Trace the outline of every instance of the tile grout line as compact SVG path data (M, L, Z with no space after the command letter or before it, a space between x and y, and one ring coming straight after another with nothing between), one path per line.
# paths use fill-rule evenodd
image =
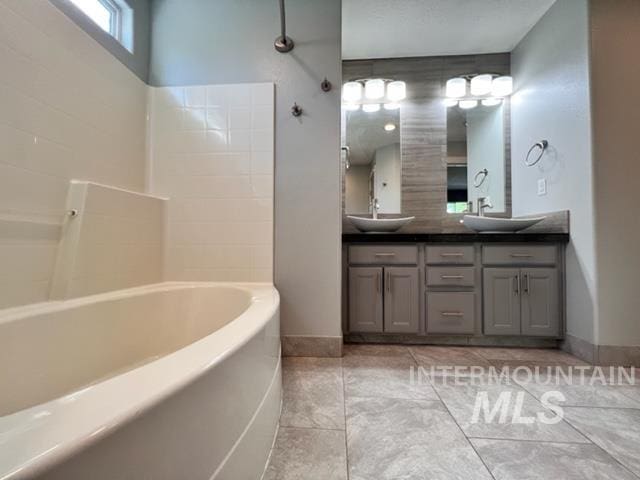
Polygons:
M569 420L565 420L567 424L568 424L586 438L590 441L590 443L598 448L608 456L610 457L624 469L628 471L637 478L640 478L640 475L637 474L621 461L610 452L590 438L589 435L583 432L577 427L572 424Z
M485 461L476 449L475 447L453 416L451 412L444 402L434 386L432 384L431 387L433 389L441 404L453 421L458 428L469 445L485 467L485 468L492 479L497 480L489 468ZM408 349L410 353L417 365L419 365L411 348Z
M347 426L346 403L346 390L344 374L344 370L342 358L340 364L342 378L343 400L344 426L345 451L346 469L346 479L348 480L350 479L349 458L349 453L347 437Z
M337 428L315 427L298 426L286 425L280 424L279 427L285 429L292 429L309 430L330 431L343 431L343 429Z

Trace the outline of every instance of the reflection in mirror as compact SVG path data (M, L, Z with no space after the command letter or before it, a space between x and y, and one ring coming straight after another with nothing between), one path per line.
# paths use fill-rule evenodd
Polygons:
M378 213L395 214L401 212L401 189L402 169L400 145L400 109L388 110L382 108L375 112L367 112L361 109L346 112L346 148L342 148L347 156L345 178L345 208L347 214L360 214L373 213L374 204L378 206Z
M463 109L456 105L447 109L447 213L477 212L478 199L482 198L493 206L486 213L501 213L506 211L505 198L505 155L504 110L503 103L491 106L480 105L471 109Z

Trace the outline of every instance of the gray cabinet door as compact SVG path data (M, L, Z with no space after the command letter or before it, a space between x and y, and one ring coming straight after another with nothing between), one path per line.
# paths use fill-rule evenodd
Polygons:
M388 267L384 269L385 275L384 316L384 331L392 333L417 333L419 326L419 308L420 304L419 295L419 278L418 269L414 267Z
M483 273L483 313L484 333L488 335L517 335L521 333L520 296L520 270L516 268L484 268Z
M382 297L383 281L382 277L383 269L379 267L349 267L349 327L352 332L383 332L383 301Z
M558 272L552 268L529 268L521 270L521 283L522 287L521 302L522 334L536 336L558 336L560 327L560 310Z

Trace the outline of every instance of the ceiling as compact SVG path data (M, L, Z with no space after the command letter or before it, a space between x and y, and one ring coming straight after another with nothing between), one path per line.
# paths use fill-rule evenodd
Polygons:
M556 0L343 0L342 33L342 43L343 59L388 58L510 52Z

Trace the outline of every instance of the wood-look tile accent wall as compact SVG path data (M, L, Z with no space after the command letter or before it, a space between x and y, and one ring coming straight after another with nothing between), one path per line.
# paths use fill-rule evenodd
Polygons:
M487 72L505 74L510 73L510 53L499 54L391 59L356 60L343 62L343 81L371 77L400 79L407 83L407 99L402 103L401 119L402 185L402 216L416 216L415 220L401 232L461 232L467 229L459 223L461 215L446 214L447 175L446 164L446 108L443 104L445 85L448 79L463 74ZM510 129L510 109L507 101L505 105L506 148L505 161L506 165L507 193L506 197L507 215L511 214ZM348 233L356 231L344 216L344 161L343 157L342 189L343 193L343 232ZM342 130L344 140L345 124L343 115Z

